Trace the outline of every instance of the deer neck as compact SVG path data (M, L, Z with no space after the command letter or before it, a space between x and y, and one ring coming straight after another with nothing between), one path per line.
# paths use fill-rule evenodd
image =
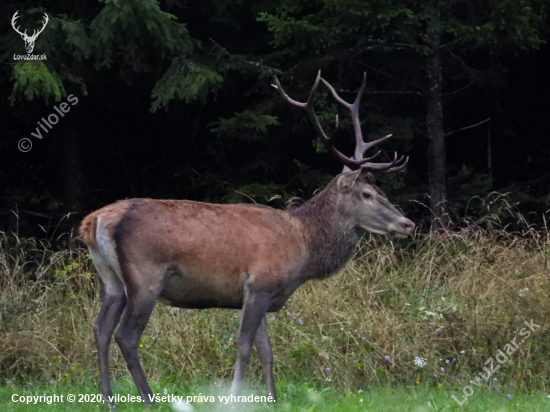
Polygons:
M307 279L321 279L337 273L344 267L354 254L359 243L360 235L354 227L349 222L340 207L340 196L331 183L327 188L299 207L289 213L299 219L304 230L303 234L309 258L305 267L305 275Z

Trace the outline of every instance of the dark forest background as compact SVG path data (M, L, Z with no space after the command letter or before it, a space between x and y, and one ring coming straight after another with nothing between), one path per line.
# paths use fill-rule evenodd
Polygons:
M494 212L506 223L515 223L499 201L499 193L508 193L508 203L539 223L550 207L550 49L548 43L548 0L437 0L421 1L387 0L360 1L354 0L211 0L199 1L176 0L36 1L4 1L0 6L0 191L0 230L17 232L21 236L50 236L70 230L89 212L119 199L137 197L192 199L210 202L256 202L282 208L294 196L305 200L342 170L340 165L321 147L304 113L287 105L271 85L276 74L291 97L305 102L318 70L346 100L353 101L366 71L368 85L360 107L364 134L369 141L393 132L394 137L380 144L382 162L392 158L394 151L411 157L407 170L378 178L381 188L416 222L424 226L456 228L466 216L476 218ZM341 118L335 146L350 156L353 150L353 135L349 117L321 85L315 107L326 130L332 130L337 112ZM29 33L42 26L44 12L50 19L37 39L33 54L46 54L47 61L14 61L14 55L26 55L23 41L10 24L16 10L20 16L16 24ZM72 94L79 102L41 139L31 136L42 121ZM24 154L17 146L22 138L30 139L33 148Z

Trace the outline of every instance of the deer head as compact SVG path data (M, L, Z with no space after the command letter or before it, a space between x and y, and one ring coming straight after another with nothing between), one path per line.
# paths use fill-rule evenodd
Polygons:
M343 100L329 83L321 77L320 70L307 101L302 103L292 99L284 92L276 76L274 86L287 102L305 110L317 134L328 148L344 166L343 173L335 179L336 189L340 196L339 206L348 223L357 228L379 234L400 237L406 237L412 232L415 226L413 222L403 216L389 201L384 193L376 186L373 174L394 172L402 169L408 164L408 158L402 157L398 159L396 154L390 163L370 163L380 152L368 158L363 157L366 151L381 142L389 138L391 134L374 141L367 143L363 140L359 117L359 109L360 101L366 86L366 72L364 76L362 84L354 103L350 104ZM336 149L333 143L334 132L338 127L338 116L336 116L336 126L333 132L328 137L320 124L313 107L313 96L318 86L319 80L323 82L329 89L336 100L350 110L355 134L356 145L353 157L347 157Z
M18 17L18 12L17 10L13 17L11 22L14 30L19 34L20 34L25 43L26 50L28 54L32 53L35 45L35 42L39 34L43 31L47 24L49 20L48 15L44 13L45 20L41 29L37 30L34 30L31 36L26 35L26 29L25 32L21 32L17 26L16 28L16 21Z

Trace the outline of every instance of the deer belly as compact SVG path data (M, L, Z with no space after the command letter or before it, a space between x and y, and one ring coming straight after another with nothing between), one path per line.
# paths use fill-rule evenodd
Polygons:
M195 272L191 270L183 268L179 268L168 272L165 285L158 299L161 302L173 306L184 308L194 308L198 309L207 308L224 308L241 309L243 301L242 294L238 279L233 280L227 277Z

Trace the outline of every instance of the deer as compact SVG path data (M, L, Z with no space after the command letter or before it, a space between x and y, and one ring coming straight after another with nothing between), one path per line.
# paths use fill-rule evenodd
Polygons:
M404 168L409 160L395 157L390 163L371 163L372 157L364 159L364 153L390 136L367 143L363 140L359 118L359 104L366 85L366 73L354 103L349 104L340 97L319 71L307 101L302 103L292 99L284 92L277 78L274 85L285 101L306 111L317 134L344 166L344 171L333 179L325 188L300 206L283 210L255 204L214 204L188 200L159 200L143 198L120 200L88 215L81 224L80 235L87 246L99 278L102 305L93 326L97 349L101 389L104 402L108 402L112 396L108 368L108 351L112 335L118 323L118 328L114 336L143 402L152 404L152 395L138 353L140 339L157 301L180 308L225 308L242 310L238 332L236 360L230 394L238 396L242 390L244 374L254 345L261 363L267 392L275 402L277 398L273 376L273 352L268 333L266 313L279 311L297 288L309 280L326 278L342 270L355 253L361 238L367 232L395 237L405 238L413 232L415 224L400 213L375 184L373 174L395 172ZM333 142L334 131L329 137L323 130L313 108L313 97L321 81L328 87L336 100L350 110L355 134L356 148L353 157L348 157L335 148Z
M16 27L16 21L18 17L18 10L13 15L11 23L14 30L21 36L25 43L26 50L28 54L32 53L35 45L35 42L38 36L45 28L49 20L48 14L44 13L44 20L42 28L38 30L34 30L31 36L26 35L26 29L24 32L20 32L19 27Z

